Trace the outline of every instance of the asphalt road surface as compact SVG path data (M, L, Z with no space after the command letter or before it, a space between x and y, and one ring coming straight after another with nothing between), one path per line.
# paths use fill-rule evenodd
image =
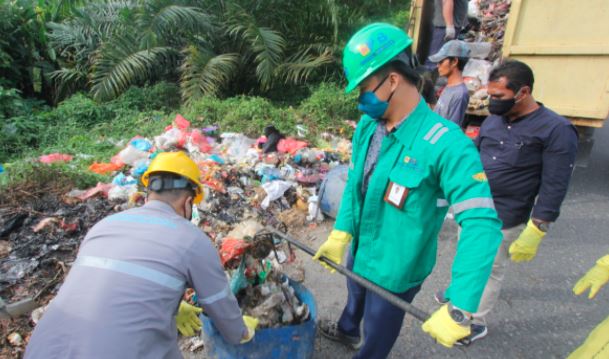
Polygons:
M537 257L531 262L523 264L511 263L506 275L499 303L488 317L489 336L464 349L447 349L433 342L420 328L420 322L407 316L390 358L564 358L580 344L591 330L609 314L609 288L603 288L595 300L589 300L586 296L576 297L571 290L577 279L587 271L599 257L609 253L609 128L596 130L594 148L587 168L576 168L567 197L562 207L561 216L542 243ZM345 279L339 274L330 274L300 253L307 270L305 283L316 296L320 317L336 318L340 315L346 299ZM438 307L433 298L433 293L449 283L450 268L455 251L456 237L455 224L447 221L440 238L437 264L432 275L427 279L413 304L430 313ZM332 342L318 335L315 358L329 358L336 359L349 358L355 353L344 346ZM316 248L322 243L332 224L327 223L311 233L317 238L308 244Z

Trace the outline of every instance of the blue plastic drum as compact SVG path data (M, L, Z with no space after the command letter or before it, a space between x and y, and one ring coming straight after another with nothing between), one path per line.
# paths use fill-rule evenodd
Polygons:
M322 213L332 218L336 218L340 206L348 175L349 167L346 165L339 165L328 172L323 181L320 188L319 194L320 208Z
M290 284L294 289L296 295L300 301L308 305L310 314L309 318L306 322L296 325L273 328L258 329L252 341L242 345L231 345L224 340L209 318L201 314L201 319L203 323L202 334L207 354L210 358L219 359L270 359L274 358L307 359L313 357L316 328L316 304L312 293L304 286L290 279Z

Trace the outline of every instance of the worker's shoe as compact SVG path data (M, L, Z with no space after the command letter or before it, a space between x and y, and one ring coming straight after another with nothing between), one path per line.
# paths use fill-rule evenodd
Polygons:
M346 345L352 348L357 350L361 345L361 338L359 337L347 335L340 331L337 322L325 319L320 321L319 326L320 331L323 336L329 339Z
M483 338L487 336L488 334L488 330L486 325L475 324L471 324L471 334L467 337L460 340L456 342L456 345L465 345L465 346L469 345L475 341Z
M445 297L445 290L443 289L439 290L434 294L434 299L440 304L444 304L448 303L449 300Z

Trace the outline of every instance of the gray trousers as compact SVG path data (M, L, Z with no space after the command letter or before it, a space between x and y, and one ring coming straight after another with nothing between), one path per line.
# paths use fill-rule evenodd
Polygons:
M503 238L502 242L499 248L493 264L492 271L485 288L477 312L473 314L473 323L475 324L486 325L486 317L491 311L497 302L500 294L502 282L504 278L506 269L510 260L508 251L510 246L518 237L526 225L522 224L511 228L502 230Z

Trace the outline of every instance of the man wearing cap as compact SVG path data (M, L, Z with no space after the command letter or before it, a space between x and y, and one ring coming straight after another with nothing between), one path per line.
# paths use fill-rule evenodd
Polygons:
M91 228L81 245L76 259L63 285L34 331L26 350L25 358L182 358L177 343L176 321L181 332L192 335L201 325L197 315L200 310L180 301L185 287L194 287L199 297L199 303L227 341L236 344L251 340L254 334L257 320L243 316L229 287L216 250L204 233L191 224L192 206L202 200L199 168L184 152L158 154L142 178L142 182L148 189L147 203L142 207L132 209L107 217Z
M449 205L453 205L456 221L464 228L452 269L451 302L438 309L423 325L423 330L445 346L450 347L458 340L470 334L470 313L476 311L501 239L501 223L495 211L489 187L486 181L478 153L474 145L455 124L435 114L421 98L417 89L420 79L414 68L410 47L412 40L400 29L390 24L376 23L362 28L348 41L343 54L343 64L348 83L346 92L358 89L360 94L358 107L364 114L359 122L353 138L353 152L347 182L334 228L326 242L321 245L314 259L325 257L340 264L351 243L346 266L363 277L392 292L410 303L435 265L438 234ZM402 326L404 312L376 294L347 279L348 294L347 303L338 321L325 320L320 322L321 333L329 338L359 349L354 358L385 358L389 354ZM363 333L359 330L363 321Z
M433 30L429 47L429 54L435 54L446 42L457 38L460 32L467 24L468 0L434 0ZM433 70L435 66L431 60L427 59L425 65L429 70Z
M434 112L462 127L469 100L469 95L468 90L463 80L462 72L469 59L470 50L468 46L465 42L457 40L451 40L442 46L442 48L435 54L429 57L430 61L436 63L439 75L447 78L447 85L443 90L434 108Z

